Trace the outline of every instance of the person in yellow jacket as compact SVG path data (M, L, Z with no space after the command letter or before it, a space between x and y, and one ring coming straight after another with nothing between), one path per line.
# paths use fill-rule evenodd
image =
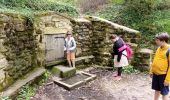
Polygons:
M169 100L169 95L168 97L169 92L170 76L170 70L168 66L169 66L168 61L170 61L170 56L167 57L166 52L167 54L167 52L170 47L170 45L168 45L169 36L168 33L160 33L155 36L155 41L158 46L159 46L155 54L155 56L152 64L151 65L150 71L150 75L152 78L152 89L155 90L154 99L155 100L159 100L160 95L162 95L162 99L165 100Z

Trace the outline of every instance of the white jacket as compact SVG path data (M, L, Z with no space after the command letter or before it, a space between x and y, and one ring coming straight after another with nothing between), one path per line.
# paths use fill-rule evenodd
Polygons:
M76 43L74 38L72 36L69 41L68 38L65 38L64 49L65 52L66 50L70 52L75 52L76 48Z

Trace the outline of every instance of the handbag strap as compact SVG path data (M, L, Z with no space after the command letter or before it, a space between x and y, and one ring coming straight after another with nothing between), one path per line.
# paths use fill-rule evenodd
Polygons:
M168 67L166 73L167 75L169 68L169 57L170 49L169 47L166 53L166 55L168 63Z

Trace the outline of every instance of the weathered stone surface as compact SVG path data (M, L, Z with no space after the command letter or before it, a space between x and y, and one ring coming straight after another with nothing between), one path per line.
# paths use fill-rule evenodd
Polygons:
M53 75L54 74L57 74L59 77L64 78L68 78L74 76L76 73L76 68L63 66L54 66L52 70Z
M35 35L33 31L33 27L31 23L27 18L20 15L14 14L7 13L9 14L7 14L3 13L5 14L0 14L0 71L1 75L0 80L0 91L1 91L10 85L16 80L21 77L28 73L31 70L38 66L36 63L37 56L36 55L37 42L35 41L36 39L34 35ZM26 22L28 22L27 25L26 27Z
M1 69L0 70L0 84L2 84L4 82L5 78L5 71Z
M0 22L5 22L6 23L10 21L10 17L4 14L0 14Z
M8 60L7 62L6 58L1 58L0 61L0 69L3 69L7 67L8 65Z
M82 51L81 48L77 48L76 51L76 56L81 56Z
M21 23L19 23L15 26L17 32L18 31L24 31L25 30L25 26Z
M34 70L26 75L25 78L19 80L14 83L16 84L14 84L6 89L6 90L0 93L0 96L3 97L10 97L17 94L17 93L21 87L30 82L33 82L36 78L40 77L44 72L45 74L45 69L43 68L38 68Z
M134 57L134 61L132 61L132 64L138 69L142 71L146 71L147 70L148 71L150 67L151 62L152 60L153 50L147 49L145 48L143 48L141 49L135 53Z
M153 52L153 50L148 49L144 48L142 50L141 48L139 52L141 53L148 54L152 54Z

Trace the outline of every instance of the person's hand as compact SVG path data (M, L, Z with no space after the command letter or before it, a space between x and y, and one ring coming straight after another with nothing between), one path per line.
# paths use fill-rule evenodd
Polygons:
M67 53L70 53L69 49L68 51L67 49Z
M153 78L153 74L150 74L150 78Z
M169 86L169 83L165 82L164 81L164 86Z

